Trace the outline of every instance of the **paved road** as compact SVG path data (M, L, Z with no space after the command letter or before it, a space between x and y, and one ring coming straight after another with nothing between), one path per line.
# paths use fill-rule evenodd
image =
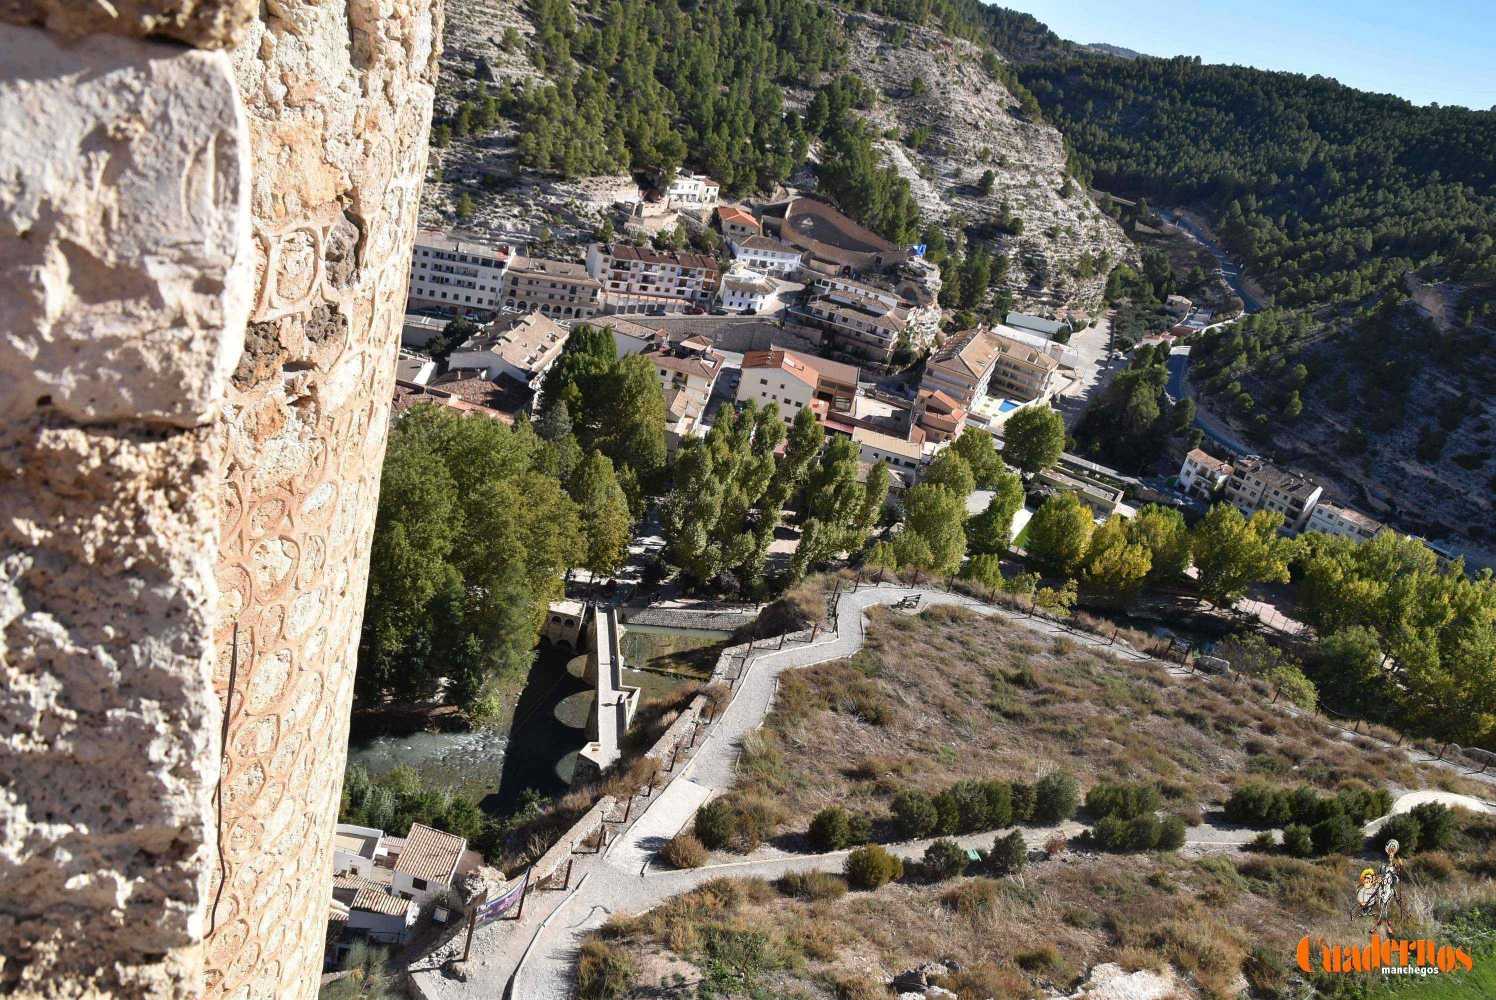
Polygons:
M1233 455L1251 454L1255 451L1238 437L1227 424L1217 418L1202 406L1197 398L1196 415L1194 425L1200 428L1209 441ZM1194 398L1188 372L1191 349L1188 345L1171 348L1167 364L1169 377L1165 392L1176 401L1185 398Z
M1163 208L1159 213L1162 218L1190 236L1216 258L1227 283L1243 302L1245 312L1255 312L1263 308L1265 303L1245 288L1240 267L1217 242L1212 239L1192 220L1181 213Z

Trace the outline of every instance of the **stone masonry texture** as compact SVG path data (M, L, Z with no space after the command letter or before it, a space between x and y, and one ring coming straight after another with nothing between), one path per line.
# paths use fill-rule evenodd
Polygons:
M0 1L0 250L8 295L0 299L0 809L0 994L30 997L314 997L326 927L332 836L346 751L348 715L409 254L423 175L441 26L440 0L76 3Z
M231 378L221 429L226 457L220 500L219 605L215 685L227 709L222 795L222 877L215 867L206 956L208 997L313 997L325 938L334 828L343 771L358 638L407 276L434 93L440 8L425 0L352 0L338 4L277 0L231 52L249 121L256 290L243 355Z
M242 338L253 282L249 211L249 134L227 56L120 38L96 37L65 46L40 29L4 28L0 35L0 276L0 638L0 994L27 996L190 996L200 984L219 728L212 678L219 442L212 430Z

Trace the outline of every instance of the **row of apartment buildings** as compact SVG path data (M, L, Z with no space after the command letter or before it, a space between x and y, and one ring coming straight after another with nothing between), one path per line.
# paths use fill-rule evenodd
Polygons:
M932 345L940 323L938 268L882 240L823 202L798 197L778 216L761 220L742 206L717 205L717 216L732 263L725 269L714 257L687 251L664 251L620 242L591 244L582 264L528 257L509 247L492 247L430 231L418 233L411 264L408 308L482 314L537 311L556 320L587 319L601 314L654 315L715 309L738 314L772 314L786 311L829 335L830 345L850 355L886 363L901 346L916 350ZM675 198L689 200L698 196L684 188ZM778 236L764 233L765 222L772 222Z
M1180 486L1187 494L1207 500L1223 499L1247 513L1266 510L1283 514L1285 529L1294 532L1319 532L1365 541L1385 529L1383 524L1359 511L1324 499L1322 486L1307 477L1278 467L1257 456L1247 456L1228 463L1197 448L1186 454L1179 473Z

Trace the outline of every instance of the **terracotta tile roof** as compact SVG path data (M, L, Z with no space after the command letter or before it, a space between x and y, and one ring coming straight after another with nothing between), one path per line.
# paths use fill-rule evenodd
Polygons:
M1230 473L1232 467L1228 462L1214 457L1196 447L1187 454L1187 459L1204 469L1219 473Z
M698 253L690 252L665 252L643 247L636 247L629 244L616 243L602 247L604 253L614 260L635 261L653 264L665 264L685 268L700 269L715 272L720 270L715 259Z
M759 224L755 216L747 210L739 206L726 204L718 205L717 211L722 224L735 223L757 228Z
M781 349L773 349L768 351L753 351L745 354L741 366L743 371L762 368L775 369L795 377L814 389L819 385L819 373L791 353Z
M363 910L390 916L408 916L412 905L412 901L378 890L365 888L358 891L349 905L350 910Z
M417 823L413 823L394 868L395 872L417 878L445 883L450 881L466 847L466 839Z

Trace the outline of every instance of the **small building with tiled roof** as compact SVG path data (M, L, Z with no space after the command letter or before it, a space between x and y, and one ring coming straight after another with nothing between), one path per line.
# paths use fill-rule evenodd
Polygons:
M398 895L423 904L451 888L466 847L466 839L414 822L394 866L392 889Z
M1232 464L1210 455L1198 447L1188 452L1183 461L1179 474L1180 487L1187 494L1207 500L1213 499L1225 485L1232 472Z
M716 211L722 235L730 240L736 237L758 236L761 232L761 224L754 214L742 206L730 204L720 204Z
M800 410L810 405L815 396L819 381L819 373L801 358L786 350L776 348L770 350L749 352L744 355L736 399L740 403L752 401L762 407L774 404L786 423L791 423Z
M964 427L968 411L943 391L926 389L919 391L912 413L913 428L924 432L925 439L934 442L948 441L959 435Z
M628 314L661 314L708 307L716 295L722 271L714 258L692 252L661 251L622 243L589 245L586 266L589 274L602 283L604 305L612 312Z

